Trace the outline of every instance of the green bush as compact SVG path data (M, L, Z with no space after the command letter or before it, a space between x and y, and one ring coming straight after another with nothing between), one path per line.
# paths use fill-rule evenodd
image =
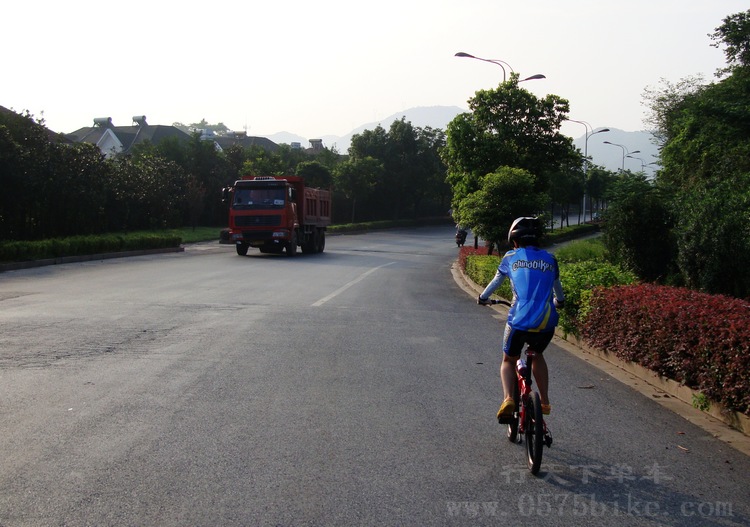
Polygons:
M560 314L560 327L565 334L580 335L580 323L585 319L588 312L591 293L595 287L608 287L635 283L638 279L632 272L626 271L615 265L607 263L592 261L584 261L573 263L560 263L560 275L566 300L563 308L559 310Z
M560 248L555 251L555 255L559 263L573 263L587 261L607 262L607 250L599 237L595 239L576 241Z
M469 255L466 259L466 274L476 283L482 287L484 287L494 278L501 259L499 256L476 255ZM496 295L507 300L512 300L512 293L509 282L505 281L495 292Z
M580 240L560 248L554 253L560 264L560 274L566 299L565 306L559 310L560 318L559 326L565 334L579 335L579 326L589 309L589 300L593 289L599 286L608 287L616 285L636 283L637 279L635 275L616 266L602 261L603 256L606 252L602 243L597 240ZM483 287L493 279L500 261L501 256L488 256L486 246L475 249L471 247L463 247L459 253L459 265L471 280ZM510 300L512 293L509 282L505 281L496 292L498 296Z
M600 225L596 224L580 224L558 229L554 231L550 231L546 232L542 241L542 245L544 246L576 239L587 235L594 234L600 231Z
M115 252L178 247L181 242L180 236L173 233L139 233L78 236L63 238L33 241L18 241L0 242L0 261L8 262L29 261Z

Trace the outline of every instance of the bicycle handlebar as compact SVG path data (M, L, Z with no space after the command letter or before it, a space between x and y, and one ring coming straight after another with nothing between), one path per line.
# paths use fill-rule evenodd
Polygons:
M477 302L481 305L494 305L501 304L506 306L511 307L512 303L508 301L503 299L490 299L486 301L479 301Z
M492 305L501 304L506 306L511 307L512 304L509 301L500 299L500 300L495 299L491 299L490 302Z

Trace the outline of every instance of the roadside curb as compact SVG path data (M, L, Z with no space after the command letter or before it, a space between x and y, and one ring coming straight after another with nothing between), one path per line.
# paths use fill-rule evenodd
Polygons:
M179 252L184 252L184 246L166 248L126 251L75 256L61 257L48 259L6 263L0 264L0 272L13 271L53 265L101 260L127 257Z
M750 456L750 418L742 414L725 410L718 403L712 402L709 411L703 411L693 406L693 397L700 393L670 379L666 379L639 365L625 361L608 352L592 348L570 335L565 336L561 330L556 329L554 341L557 346L585 361L646 396L744 454ZM455 261L450 268L455 281L463 290L475 298L483 289L467 277ZM507 314L507 307L501 305L489 306L500 313Z

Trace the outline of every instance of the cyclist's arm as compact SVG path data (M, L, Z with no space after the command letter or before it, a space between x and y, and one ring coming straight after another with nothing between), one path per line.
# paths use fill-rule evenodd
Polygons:
M564 305L565 299L561 283L559 279L556 279L553 283L553 291L555 302L556 307L561 307Z
M501 285L505 278L505 275L502 274L498 268L495 276L492 281L488 284L484 290L479 296L479 301L487 301L490 297L493 292Z

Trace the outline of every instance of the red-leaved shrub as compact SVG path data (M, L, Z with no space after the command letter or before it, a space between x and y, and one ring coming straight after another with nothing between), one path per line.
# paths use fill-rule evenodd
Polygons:
M476 249L471 245L465 245L460 248L458 258L458 263L461 270L465 272L466 270L466 261L468 256L473 255L488 255L488 246L481 246ZM497 254L496 250L494 254Z
M750 415L750 303L730 297L706 294L681 288L644 284L594 289L590 305L591 309L581 329L582 336L592 346L611 352L623 359L635 362L662 375L699 390L708 397L730 409Z

